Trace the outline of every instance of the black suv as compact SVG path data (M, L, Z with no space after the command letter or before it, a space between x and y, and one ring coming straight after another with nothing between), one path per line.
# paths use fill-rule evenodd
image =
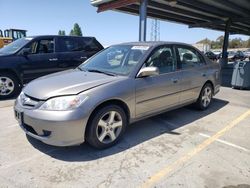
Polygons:
M34 37L27 37L19 39L12 43L1 49L0 50L0 99L9 98L17 95L20 91L22 86L27 83L36 78L52 73L69 69L76 68L80 64L90 57L98 52L104 48L94 37L86 37L64 36L36 36Z

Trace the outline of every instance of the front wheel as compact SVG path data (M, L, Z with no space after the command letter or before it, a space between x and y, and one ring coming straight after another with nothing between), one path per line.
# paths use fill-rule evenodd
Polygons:
M5 99L9 98L14 97L19 93L21 89L20 84L17 78L13 74L9 73L0 73L0 99Z
M127 117L123 109L120 107L116 105L109 105L107 106L102 108L97 111L90 121L87 128L87 132L86 139L89 144L94 147L99 149L103 149L111 146L118 142L121 137L125 131L125 129L127 125Z
M201 110L204 110L208 108L212 100L213 94L213 89L211 84L209 83L208 83L204 85L200 93L198 100L196 102L196 107Z

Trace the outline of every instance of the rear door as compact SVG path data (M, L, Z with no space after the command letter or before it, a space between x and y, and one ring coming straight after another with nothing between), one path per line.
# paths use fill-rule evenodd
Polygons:
M136 116L138 117L148 115L153 113L161 111L179 104L180 90L181 92L180 83L180 74L178 70L177 72L176 65L176 59L173 50L171 46L161 46L154 51L146 62L142 67L148 67L153 66L159 68L160 74L155 76L140 78L136 78Z
M23 77L24 83L26 83L34 79L54 72L58 71L57 64L57 55L55 52L55 41L54 37L48 37L44 38L41 38L33 41L24 48L29 50L29 51L28 55L22 57L22 62L21 68L23 72Z
M95 54L103 48L97 44L99 44L94 38L88 37L58 37L58 52L59 50L58 57L58 66L63 69L68 69L75 68L78 66L90 57Z
M180 102L183 103L189 102L197 100L198 97L201 89L207 79L208 71L207 73L206 63L202 55L195 49L189 46L182 45L178 45L175 49L178 63L178 69L180 70L181 76L181 83L180 81L182 91L181 94L180 98Z

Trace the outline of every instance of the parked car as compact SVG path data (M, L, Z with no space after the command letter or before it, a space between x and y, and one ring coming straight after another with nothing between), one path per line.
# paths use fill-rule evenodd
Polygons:
M250 58L250 49L247 50L243 52L246 58Z
M17 99L14 106L15 116L25 133L47 144L59 146L67 146L79 144L86 140L92 146L98 148L104 148L109 147L116 143L122 136L128 124L154 115L194 103L200 109L204 110L208 108L212 100L213 95L219 92L220 84L220 69L219 64L211 61L195 48L189 45L181 43L152 42L116 44L110 47L97 54L75 69L64 71L39 78L29 83L23 90Z
M216 61L217 59L217 55L212 52L213 51L209 51L204 54L211 60Z
M93 55L103 49L103 46L93 37L84 37L62 36L37 36L33 37L27 37L19 39L12 43L1 49L0 50L0 99L12 97L20 93L21 87L25 84L36 78L55 72L74 68Z
M213 51L213 52L216 56L217 60L219 60L222 56L222 52L217 50Z
M234 61L241 60L241 61L245 60L246 57L242 51L236 51L238 52L230 51L228 53L228 61Z

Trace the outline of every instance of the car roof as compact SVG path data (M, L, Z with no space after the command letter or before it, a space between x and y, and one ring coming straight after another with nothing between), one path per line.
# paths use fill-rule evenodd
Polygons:
M193 47L192 45L184 43L179 42L163 41L148 41L144 42L129 42L117 44L118 45L132 45L136 46L134 45L139 46L152 46L167 45L183 45Z
M96 37L88 36L76 36L62 35L36 35L34 36L28 36L25 38L43 38L52 37L56 37L71 38L93 38L93 39Z

